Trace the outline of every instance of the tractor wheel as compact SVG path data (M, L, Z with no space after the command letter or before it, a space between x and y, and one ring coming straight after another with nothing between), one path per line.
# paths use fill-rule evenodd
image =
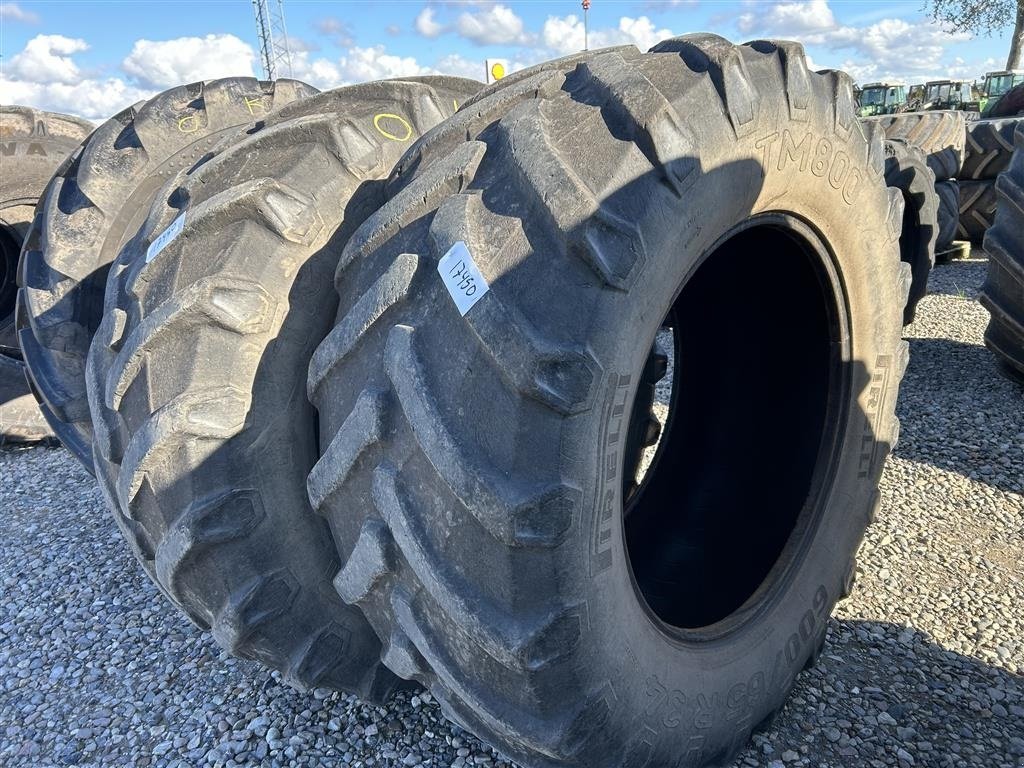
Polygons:
M14 317L17 289L17 266L20 252L39 198L58 166L92 130L92 124L80 118L18 106L0 106L0 143L4 163L0 175L0 346L17 347L14 329Z
M943 251L947 250L957 236L959 213L960 193L958 183L954 180L936 182L935 188L938 198L938 209L937 213L938 233L936 249Z
M85 363L90 341L101 318L103 295L108 266L138 229L162 185L179 171L199 161L223 133L260 118L281 105L312 94L317 90L296 81L261 82L251 78L230 78L176 87L127 109L100 125L60 169L41 198L22 258L17 324L20 344L47 417L65 446L92 472L92 433L84 380Z
M310 363L309 393L320 414L321 457L308 476L309 499L330 523L344 567L333 582L346 601L360 606L383 640L385 664L431 688L447 715L525 766L723 765L782 704L795 678L822 647L829 613L848 585L852 560L878 502L878 478L898 428L893 409L908 350L900 335L909 279L897 252L903 197L885 186L883 142L867 142L854 111L851 80L842 72L811 73L799 44L761 41L739 47L710 34L665 41L651 51L592 52L563 69L541 68L477 100L416 143L395 171L387 202L352 236L338 265L339 320ZM676 360L669 417L650 470L639 479L624 448L633 418L648 419L646 388L654 341L664 325L672 329Z
M938 235L938 212L939 198L935 188L934 174L927 165L927 156L924 151L902 140L885 141L886 161L885 177L887 185L901 190L904 201L903 219L900 238L900 259L911 266L912 280L907 303L904 309L904 325L913 322L918 302L927 292L928 279L935 262L935 252Z
M989 257L987 277L982 289L980 300L992 316L985 333L985 343L998 359L1004 372L1015 381L1024 384L1024 121L1017 126L1015 137L1016 150L1008 170L1001 175L994 186L999 203L994 223L985 236L984 247Z
M963 112L948 110L933 111L882 116L865 119L881 123L887 139L902 139L924 150L928 156L928 164L939 182L958 177L964 158L966 138L966 124Z
M313 350L330 328L337 301L332 279L340 249L353 229L379 205L385 178L411 141L455 111L452 96L463 97L480 84L448 78L437 86L395 81L340 89L305 98L221 142L200 165L179 175L154 204L142 229L121 252L108 279L105 315L90 351L87 376L94 423L97 474L133 551L171 600L229 651L281 671L291 684L346 689L379 702L399 681L379 663L379 641L357 609L343 604L330 583L339 566L326 521L312 512L305 494L305 479L317 456L315 412L305 396L306 369Z
M991 227L996 213L997 199L994 180L968 181L958 181L959 193L958 222L957 238L975 243L981 243L988 228Z
M981 120L968 124L966 138L967 142L964 164L959 177L962 180L971 180L994 179L1008 167L1013 153L1013 137L1016 126L1024 122L1024 118L1007 118L1003 119Z

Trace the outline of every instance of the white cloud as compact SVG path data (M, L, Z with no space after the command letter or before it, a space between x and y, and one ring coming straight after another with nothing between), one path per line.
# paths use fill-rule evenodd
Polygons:
M909 21L895 18L883 18L866 26L859 27L839 24L827 0L811 0L807 2L786 2L758 6L739 17L737 27L743 35L795 39L807 45L818 46L834 51L851 51L856 55L844 63L842 68L861 81L883 77L889 79L912 78L949 69L942 61L948 45L971 39L969 34L953 33L928 19Z
M810 2L785 2L772 5L758 6L756 10L741 14L737 21L738 30L744 35L761 34L766 30L772 35L785 38L799 39L805 42L811 42L807 36L820 34L839 28L834 15L826 0L810 0Z
M646 51L655 44L676 34L667 28L657 29L647 16L634 17L620 17L617 28L590 29L587 41L591 49L620 45L633 44L642 51ZM566 55L584 49L584 27L582 19L573 14L563 17L548 17L543 26L542 37L545 46L556 55Z
M522 19L506 6L501 4L487 6L476 12L464 12L456 20L456 29L460 35L480 45L530 44L531 36L526 33Z
M436 21L434 9L428 6L423 8L416 18L414 24L416 31L421 35L428 38L435 38L445 31L445 27Z
M312 59L309 51L291 51L291 77L309 84L322 90L331 89L340 85L342 78L339 67L333 62L323 57Z
M22 9L17 3L11 2L2 2L0 5L0 20L21 22L33 24L38 23L39 19L38 15L32 12Z
M103 121L138 101L151 97L153 92L135 87L118 78L86 79L74 84L60 83L36 83L0 78L0 102L32 106L44 110L72 114L96 121Z
M438 74L443 74L470 78L478 80L483 80L485 76L485 63L483 58L477 59L469 59L459 54L450 54L443 57L436 62L433 68Z
M79 115L91 119L105 119L137 101L146 99L167 88L190 82L224 76L253 75L254 52L251 47L232 35L209 35L204 38L188 37L165 41L138 40L121 66L127 77L105 76L83 72L72 56L90 49L84 40L55 35L38 35L30 40L23 50L13 56L0 79L0 102L24 104L42 109ZM304 61L309 52L299 52L298 56Z
M72 59L71 55L87 50L89 47L84 40L70 38L59 35L38 35L27 42L23 50L11 58L7 71L7 76L12 79L35 83L46 83L57 82L67 84L73 84L81 78L79 69Z
M402 57L386 53L384 45L378 45L366 48L353 47L339 61L339 74L344 82L351 83L432 73L430 69L419 64L414 57Z
M232 34L210 34L203 37L186 37L163 41L137 40L130 54L122 63L123 70L144 86L163 89L187 83L208 79L231 76L254 76L254 66L256 55L252 47Z
M84 77L71 56L89 49L84 40L67 38L59 35L39 35L28 42L24 49L13 57L0 80L0 103L21 104L46 110L73 114L92 119L105 119L136 102L152 95L152 90L140 88L116 77L98 78Z

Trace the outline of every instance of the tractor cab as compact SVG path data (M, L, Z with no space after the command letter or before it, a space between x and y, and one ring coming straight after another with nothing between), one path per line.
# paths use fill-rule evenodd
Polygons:
M1015 86L1024 83L1024 70L1016 70L1010 71L1003 71L986 73L985 77L984 92L990 101L998 99Z
M905 111L907 103L907 91L905 85L896 83L873 83L864 86L861 92L859 113L861 117L889 114Z
M942 110L981 111L980 95L976 93L970 81L956 80L943 80L926 82L922 108L926 110Z
M983 116L988 116L995 110L1003 111L1005 115L1013 113L1004 111L1000 103L1010 91L1016 89L1020 90L1020 86L1024 83L1024 70L1005 70L1001 71L986 73L981 97L980 110ZM1007 98L1019 103L1021 99L1020 94L1015 90L1015 95Z

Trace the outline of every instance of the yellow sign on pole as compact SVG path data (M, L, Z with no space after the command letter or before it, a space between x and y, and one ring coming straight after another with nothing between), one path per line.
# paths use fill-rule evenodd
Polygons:
M508 72L509 65L507 59L485 59L486 75L486 83L493 83L503 78Z

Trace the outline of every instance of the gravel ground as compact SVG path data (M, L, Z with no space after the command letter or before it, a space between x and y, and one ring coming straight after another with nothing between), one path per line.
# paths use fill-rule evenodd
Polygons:
M859 584L831 622L826 649L818 667L800 676L789 703L768 731L755 736L737 766L981 766L995 768L1024 766L1024 392L1000 376L980 340L988 315L974 300L986 269L981 259L937 268L917 322L907 330L913 353L900 398L901 442L883 477L883 508L861 552ZM169 607L127 553L91 480L62 449L0 449L0 482L2 610L0 617L0 764L5 766L82 765L197 765L508 766L472 737L446 722L429 695L402 695L382 709L324 690L300 695L251 663L231 659Z

